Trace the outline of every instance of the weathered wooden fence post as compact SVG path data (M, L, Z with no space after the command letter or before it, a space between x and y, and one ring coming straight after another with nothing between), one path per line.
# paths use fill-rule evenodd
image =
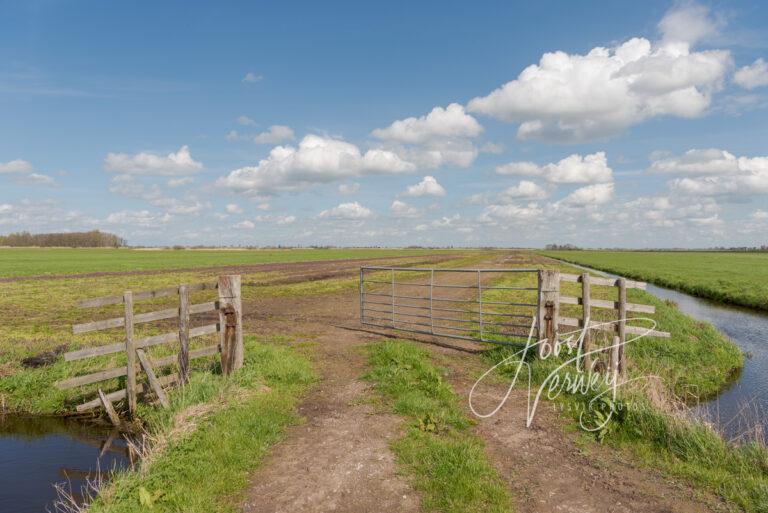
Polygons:
M620 349L619 345L620 337L615 334L612 338L612 344L610 350L610 367L609 372L619 375L619 369Z
M180 345L178 357L179 377L179 382L182 386L188 383L189 379L189 324L190 320L188 287L182 284L179 288L179 337Z
M626 278L618 278L618 322L617 327L619 343L617 365L616 369L619 374L623 373L625 365L624 356L624 347L626 340L626 325L627 309L626 286Z
M133 418L136 412L137 401L136 396L137 389L136 374L136 355L134 341L133 295L131 291L126 291L123 296L124 310L124 320L126 340L125 345L127 359L126 368L126 394L128 405L129 415Z
M222 363L222 372L227 376L242 367L244 359L242 320L241 287L241 279L239 275L227 275L218 277L219 310L220 326L220 347Z
M538 275L538 301L537 316L538 338L539 341L546 339L546 346L553 347L558 335L559 300L560 280L560 274L558 270L539 270ZM546 348L544 343L539 343L538 348L538 354L540 357L546 355Z
M582 342L582 369L591 369L591 357L588 353L591 345L591 335L589 327L590 319L590 274L586 272L581 275L582 291L582 321L584 329L584 336Z

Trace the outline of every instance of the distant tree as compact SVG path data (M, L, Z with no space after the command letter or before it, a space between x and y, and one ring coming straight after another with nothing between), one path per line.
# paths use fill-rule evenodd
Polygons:
M558 245L560 244L547 244L545 247L546 250L579 250L580 248L574 245L570 244Z
M4 236L0 235L0 246L23 247L120 247L127 246L127 241L119 236L109 233L94 230L87 232L53 233L33 234L25 232L12 233Z

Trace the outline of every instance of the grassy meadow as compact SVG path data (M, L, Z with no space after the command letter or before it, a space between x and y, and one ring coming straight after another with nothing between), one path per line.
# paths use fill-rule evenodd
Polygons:
M0 248L0 277L77 274L99 272L118 272L226 266L365 258L374 258L423 255L437 253L441 251L420 249L338 249L237 249L225 250L219 249L203 250L144 249L48 248Z
M158 510L191 511L234 510L238 491L270 445L281 438L285 427L296 420L293 410L303 391L316 377L311 365L311 336L262 337L246 323L247 365L233 384L220 379L215 357L194 360L193 384L182 392L172 390L170 411L141 406L141 415L154 438L160 441L146 468L118 476L95 503L92 511L144 511L156 500ZM215 280L216 270L193 268L235 264L232 258L258 264L257 258L281 261L412 256L408 261L380 261L380 265L416 263L432 252L403 250L333 250L237 251L27 250L36 257L27 262L21 259L1 260L17 250L0 249L0 266L8 276L10 267L25 275L53 274L124 270L127 261L149 255L142 265L161 272L142 275L107 275L84 278L68 277L0 282L0 402L7 410L43 414L64 413L95 394L95 385L60 391L53 386L54 381L126 364L122 353L68 363L59 355L40 369L23 365L24 358L43 352L102 345L122 340L121 329L72 336L71 324L120 316L121 305L82 310L75 303L85 298ZM768 456L763 448L750 445L735 449L710 430L683 420L669 411L667 398L713 395L720 390L743 363L739 350L708 324L696 322L670 305L640 290L629 289L628 301L654 305L656 329L671 332L669 339L646 338L627 346L628 377L657 376L647 387L631 387L620 400L643 406L618 418L600 440L631 453L642 462L713 491L749 511L768 512ZM369 375L385 408L406 418L406 429L391 446L400 464L422 495L425 509L451 511L507 511L510 500L461 409L461 401L444 381L425 350L407 342L380 342L368 348ZM242 293L245 306L271 298L325 295L357 290L357 273L292 279L288 272L242 270ZM488 251L456 251L452 259L429 267L478 267L496 254ZM531 252L519 252L516 266L549 267L577 273L570 265L544 260ZM137 338L175 330L175 321L136 325ZM174 297L136 302L137 313L175 306ZM542 380L557 364L557 360L531 361L534 380ZM496 348L482 355L467 357L496 362L509 355L510 348ZM193 304L213 300L215 291L196 291L191 297ZM594 286L592 296L610 300L616 288ZM220 459L229 465L216 470L217 480L200 472ZM579 317L580 306L562 304L562 316ZM579 297L580 285L563 282L563 294ZM149 352L153 358L173 353L173 347L155 346ZM499 285L531 285L516 282L533 276L512 275ZM199 492L190 497L183 486L190 481L201 483ZM100 383L106 392L122 386L122 378ZM212 344L215 335L195 339L194 347ZM579 406L586 399L566 396L564 403ZM184 433L167 446L163 439L177 432ZM484 299L492 302L497 291L485 291ZM193 327L211 322L193 317ZM71 260L59 261L55 256L67 254ZM596 315L608 315L609 311L596 309ZM161 270L183 268L183 272Z
M701 297L732 304L768 311L768 252L667 252L603 251L541 251L543 255L644 281L679 290Z

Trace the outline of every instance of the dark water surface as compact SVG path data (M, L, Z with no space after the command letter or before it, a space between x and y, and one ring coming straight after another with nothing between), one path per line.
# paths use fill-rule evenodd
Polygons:
M87 476L93 477L99 469L103 475L116 468L125 468L128 463L126 444L117 433L105 428L81 421L46 417L24 417L0 414L0 513L39 513L47 511L55 512L53 502L56 497L54 483L64 483L78 494Z
M764 438L768 441L768 314L743 308L726 305L648 283L646 291L661 299L675 301L680 311L698 320L708 322L737 345L745 355L744 367L731 385L714 399L704 402L694 409L694 414L702 416L707 420L713 422L727 438L737 438L748 432L754 433L754 425L762 426ZM568 263L573 266L589 270L605 276L616 277L619 276Z

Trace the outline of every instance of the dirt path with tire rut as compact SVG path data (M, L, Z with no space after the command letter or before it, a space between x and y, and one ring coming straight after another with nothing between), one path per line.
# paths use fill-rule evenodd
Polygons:
M359 300L355 291L307 297L264 297L244 303L246 333L292 335L299 340L314 340L313 357L321 378L304 399L298 411L304 422L289 429L286 439L274 447L262 466L252 476L241 511L253 513L420 511L420 499L398 467L388 445L401 434L402 419L376 410L369 404L370 384L362 378L367 371L363 346L397 334L391 330L362 328L359 323ZM651 469L639 467L624 455L595 443L579 441L576 434L565 429L568 422L546 404L542 404L531 429L525 427L527 390L515 389L499 413L487 419L479 419L474 430L485 441L487 456L510 489L516 513L582 513L629 512L690 513L726 511L725 505L713 496L696 491ZM420 341L448 371L447 379L466 405L470 387L487 365L479 355L466 352L482 348L471 342L400 333L400 337ZM505 383L494 383L480 388L475 399L481 408L493 405L507 392ZM536 265L516 252L496 255L482 266L492 268ZM456 285L476 277L457 278Z

